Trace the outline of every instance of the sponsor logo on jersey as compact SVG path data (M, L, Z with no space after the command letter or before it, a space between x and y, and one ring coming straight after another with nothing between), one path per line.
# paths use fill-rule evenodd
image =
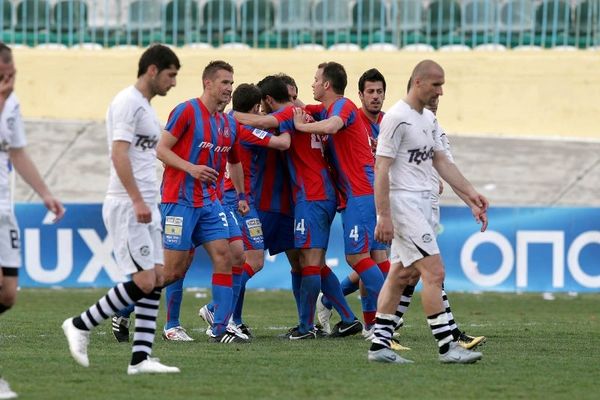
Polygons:
M229 152L231 148L231 146L216 146L212 143L208 142L201 142L199 146L199 148L204 149L208 149L215 152Z
M144 151L148 150L149 149L153 149L157 146L158 140L155 136L144 135L136 134L137 139L134 145L140 148Z
M421 149L417 149L407 150L410 156L408 162L410 163L414 163L418 165L423 162L433 159L434 155L434 151L433 147L429 148L426 146Z
M260 139L264 139L267 135L268 133L265 131L258 129L254 129L252 132L253 135Z

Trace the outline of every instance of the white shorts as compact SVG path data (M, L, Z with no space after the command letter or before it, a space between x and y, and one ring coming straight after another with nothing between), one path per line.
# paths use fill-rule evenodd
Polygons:
M19 230L15 216L10 212L0 213L0 267L17 268L21 267L20 240L20 235Z
M440 196L431 192L432 217L433 229L436 237L440 234L442 227L440 223Z
M401 262L405 267L409 267L416 261L423 258L427 255L432 255L439 254L439 250L434 229L430 192L414 192L398 190L394 190L390 192L390 199L394 230L394 236L391 248L390 263L396 263Z
M122 199L106 198L103 204L102 213L105 226L112 239L114 254L117 264L125 274L130 274L145 270L153 269L156 264L164 265L164 258L162 244L162 233L160 212L156 203L147 203L152 211L152 221L147 224L138 223L134 214L132 202L128 199Z

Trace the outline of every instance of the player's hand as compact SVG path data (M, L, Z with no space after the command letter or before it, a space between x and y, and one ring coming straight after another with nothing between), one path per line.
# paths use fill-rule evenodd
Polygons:
M204 165L193 165L188 172L192 176L196 179L206 183L211 183L216 181L218 177L218 172L214 169Z
M370 136L369 135L369 140L371 147L372 152L374 157L376 156L377 144L378 140L374 138Z
M46 196L43 200L45 207L55 215L54 219L52 221L54 224L58 221L64 216L65 212L64 207L60 201L52 196Z
M377 223L375 229L375 239L380 242L389 245L391 244L393 238L394 232L393 224L390 217L386 217L378 216L377 219Z
M306 122L306 118L305 113L303 109L299 107L295 107L297 108L294 108L294 122L295 126L301 125L302 124Z
M487 228L488 224L488 219L486 211L478 207L473 207L471 208L473 216L478 224L481 223L481 227L480 231L484 233Z
M486 197L476 192L475 193L469 196L469 198L473 204L484 212L486 212L489 206L489 202Z
M142 223L150 223L152 220L152 212L147 204L142 200L133 202L133 207L137 222Z
M239 200L238 203L238 212L243 216L247 215L250 210L249 206L246 200Z

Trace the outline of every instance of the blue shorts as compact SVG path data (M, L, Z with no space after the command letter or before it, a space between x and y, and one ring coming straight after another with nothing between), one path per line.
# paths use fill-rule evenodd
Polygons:
M163 203L160 205L161 215L161 221L163 229L163 245L166 250L175 250L188 251L205 243L216 240L229 238L229 225L225 211L219 202L215 201L201 207L191 207L173 203Z
M330 228L336 212L336 201L300 201L295 204L294 213L294 238L295 248L302 249L314 248L327 249L330 233Z
M240 223L239 216L236 209L234 210L228 207L224 207L225 212L229 229L229 241L231 242L237 240L242 240L242 234L239 223Z
M264 248L269 251L269 255L274 255L294 248L294 221L293 217L285 214L273 212L267 212L258 210L258 214L262 227L264 242Z
M344 235L345 254L362 254L370 251L375 242L374 235L376 220L376 211L374 199L374 195L365 195L354 197L348 197L346 208L341 212Z
M384 250L386 251L390 249L390 246L384 243L380 242L376 240L373 240L371 246L371 251L378 250Z
M262 225L254 205L249 203L250 210L245 216L241 216L237 210L238 204L236 193L232 189L225 192L223 199L223 206L228 212L228 216L232 211L234 214L238 225L238 229L241 233L240 236L243 241L245 250L264 250L264 240L263 236Z

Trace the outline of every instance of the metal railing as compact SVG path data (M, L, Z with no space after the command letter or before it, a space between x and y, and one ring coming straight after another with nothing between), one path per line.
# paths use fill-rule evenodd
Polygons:
M580 48L600 46L600 0L299 0L0 0L0 40L13 45L40 46L77 46L106 47L119 45L144 46L156 41L175 45L216 46L227 45L260 48L290 48L300 45L329 46L341 45L363 48L369 46L386 46L392 49L413 45L424 45L438 48L449 45L468 47L485 46L537 46L544 47L569 46Z

